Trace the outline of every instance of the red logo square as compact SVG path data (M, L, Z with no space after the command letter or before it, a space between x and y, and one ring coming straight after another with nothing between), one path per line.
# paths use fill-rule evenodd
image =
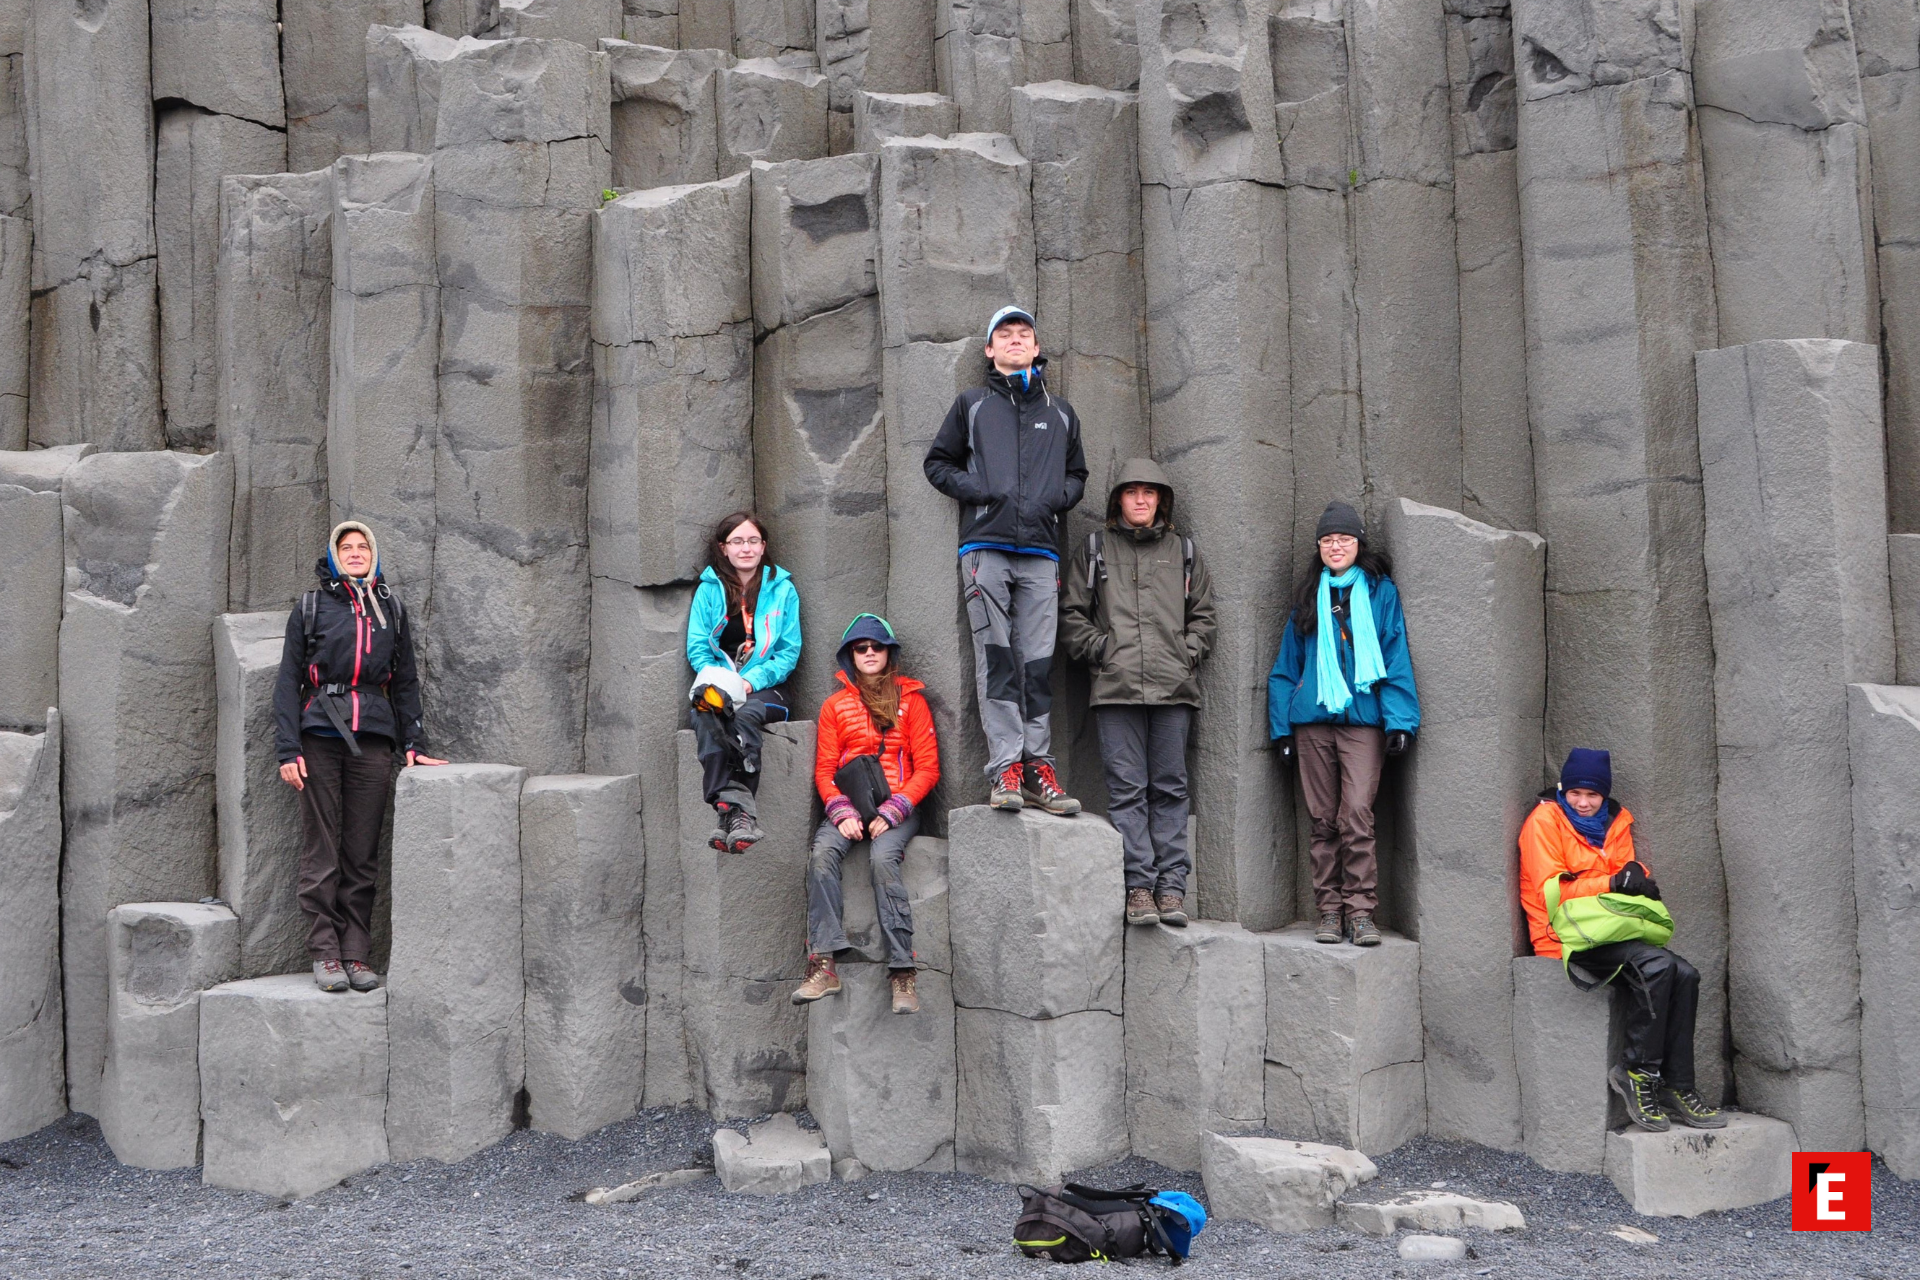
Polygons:
M1792 1156L1791 1226L1794 1231L1868 1231L1872 1224L1871 1183L1871 1157L1869 1152L1798 1152Z

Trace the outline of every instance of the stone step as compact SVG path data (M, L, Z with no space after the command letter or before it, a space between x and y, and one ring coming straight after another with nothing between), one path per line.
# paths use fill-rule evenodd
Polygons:
M1726 1112L1727 1128L1714 1131L1676 1126L1662 1134L1631 1127L1610 1131L1605 1140L1605 1172L1636 1212L1648 1216L1694 1217L1707 1212L1732 1210L1770 1202L1790 1194L1792 1154L1800 1149L1791 1126L1778 1119L1738 1112Z

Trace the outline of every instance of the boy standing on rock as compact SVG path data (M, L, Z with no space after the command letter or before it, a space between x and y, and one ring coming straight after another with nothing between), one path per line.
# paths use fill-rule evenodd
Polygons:
M988 324L985 353L992 363L986 385L957 395L923 463L933 487L963 504L959 548L963 590L973 638L980 713L989 751L990 805L1016 811L1028 802L1063 817L1079 813L1081 804L1061 791L1053 765L1050 734L1050 672L1058 617L1060 516L1080 502L1088 474L1078 418L1070 403L1047 390L1031 312L1009 305L996 312Z
M1191 540L1176 533L1173 490L1164 471L1151 460L1135 459L1122 466L1108 500L1106 527L1073 550L1062 609L1061 640L1071 657L1092 667L1092 703L1096 718L1109 795L1109 817L1123 838L1126 882L1125 918L1129 924L1185 927L1184 895L1191 864L1187 835L1189 800L1186 748L1199 693L1198 669L1213 645L1216 623L1207 568Z

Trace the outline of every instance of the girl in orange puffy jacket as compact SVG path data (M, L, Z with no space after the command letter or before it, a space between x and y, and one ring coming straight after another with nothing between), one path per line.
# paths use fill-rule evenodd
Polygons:
M919 829L918 808L938 780L937 742L922 683L898 673L898 642L889 623L874 614L861 614L846 628L838 656L840 688L827 698L817 717L816 785L825 805L825 817L814 838L808 873L809 959L806 977L790 998L800 1005L841 991L834 958L850 946L844 932L841 862L855 843L868 838L874 895L890 973L893 1013L918 1012L911 915L901 869L906 846ZM858 796L873 812L867 813L836 783L836 776L862 756L876 757L887 793Z

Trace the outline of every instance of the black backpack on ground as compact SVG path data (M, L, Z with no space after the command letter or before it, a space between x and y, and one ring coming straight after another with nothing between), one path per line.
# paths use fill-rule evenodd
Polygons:
M1064 1263L1137 1257L1146 1254L1166 1255L1173 1266L1184 1261L1172 1244L1163 1216L1174 1211L1149 1203L1159 1192L1140 1183L1118 1190L1105 1190L1069 1183L1041 1189L1022 1184L1017 1189L1023 1201L1014 1232L1014 1242L1024 1255Z

